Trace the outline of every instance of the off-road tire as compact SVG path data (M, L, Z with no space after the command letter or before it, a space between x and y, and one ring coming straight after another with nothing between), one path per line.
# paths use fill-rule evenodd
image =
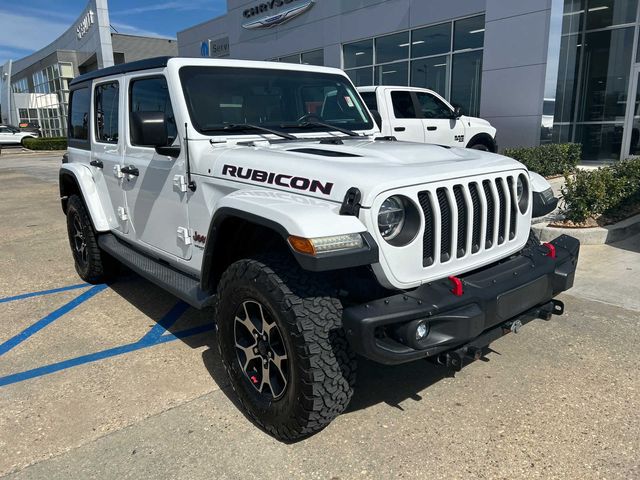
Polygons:
M475 144L469 147L468 148L486 152L490 152L490 148L484 144L482 143L475 143Z
M271 259L246 259L235 262L224 273L219 283L215 315L218 331L217 338L220 354L233 388L250 418L275 438L284 441L294 441L311 435L321 430L346 409L352 396L356 371L355 355L350 348L341 324L342 306L329 285L321 276L304 272L292 259L282 256ZM251 384L241 365L236 352L234 332L235 313L239 305L248 300L258 301L266 308L278 326L289 356L288 381L286 389L280 397L267 399Z
M87 283L96 284L102 283L110 279L116 273L118 266L117 261L101 250L98 245L97 238L87 211L83 201L78 195L73 195L68 198L66 215L67 217L67 228L70 246L74 259L74 263L76 271L81 278ZM74 236L76 233L76 218L83 233L86 252L85 259L77 250L74 241Z

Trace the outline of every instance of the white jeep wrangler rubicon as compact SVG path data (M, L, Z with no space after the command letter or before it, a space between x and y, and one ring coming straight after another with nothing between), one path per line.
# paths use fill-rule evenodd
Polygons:
M544 214L550 207L546 182L532 181L525 167L510 158L475 150L399 142L381 134L348 77L338 69L262 62L177 58L158 58L116 66L79 76L70 84L69 149L60 171L60 192L77 273L88 283L103 282L120 262L198 309L212 306L220 354L232 384L249 415L276 438L294 440L319 431L346 408L353 393L357 354L389 365L428 357L458 370L466 359L478 358L490 341L530 320L562 313L562 304L553 297L572 286L580 244L567 235L543 246L530 233L531 214Z

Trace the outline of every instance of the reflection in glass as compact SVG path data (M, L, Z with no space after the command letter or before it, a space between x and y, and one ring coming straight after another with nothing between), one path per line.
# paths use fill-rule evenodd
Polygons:
M411 86L418 87L427 88L435 91L441 95L446 97L448 80L448 68L449 56L440 56L419 60L415 60L411 62Z
M483 51L473 51L453 55L451 90L451 103L455 106L459 106L465 115L478 116L479 114L481 86Z
M411 48L411 54L412 58L416 58L441 54L448 53L451 48L451 23L448 23L420 29L413 31L411 39L412 43Z
M622 25L635 22L637 10L638 0L589 0L587 11L587 30L590 30L609 27L613 25Z
M368 86L373 84L373 68L371 67L358 68L360 69L347 70L346 72L351 79L355 86Z
M582 46L581 39L579 35L562 36L560 50L560 59L558 75L558 80L555 103L555 122L569 122L573 121L574 109L579 63L579 57Z
M635 156L640 155L640 74L638 74L639 80L638 87L636 87L636 92L634 109L632 123L632 128L631 133L629 150L628 154Z
M359 67L373 64L373 39L343 45L344 68L348 68Z
M281 57L280 58L280 62L284 63L288 63L299 64L300 62L300 55L298 54L294 54L296 55L292 55Z
M391 35L378 38L375 40L376 50L376 63L385 63L408 58L409 54L409 31Z
M303 64L320 66L324 66L324 52L323 48L318 50L310 51L311 52L302 53L301 58L301 63Z
M588 160L616 160L620 158L623 130L623 125L601 124L580 124L576 126L576 134L575 141L583 144L583 159Z
M634 27L589 33L586 36L583 66L583 89L578 106L578 121L623 121L625 115L626 101L628 90L629 73L634 34Z
M389 64L375 67L374 81L376 85L401 85L403 86L408 84L408 62L399 62L397 63Z
M454 51L467 49L482 48L484 43L485 21L485 16L483 15L478 16L456 21L454 29Z
M581 31L583 26L584 16L585 0L564 0L564 8L562 30L562 34L575 33Z

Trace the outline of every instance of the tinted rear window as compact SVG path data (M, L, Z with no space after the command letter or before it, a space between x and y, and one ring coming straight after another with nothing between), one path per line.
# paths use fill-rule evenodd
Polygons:
M81 140L88 140L90 101L90 93L89 88L81 88L71 92L70 105L69 125L68 134L70 139Z

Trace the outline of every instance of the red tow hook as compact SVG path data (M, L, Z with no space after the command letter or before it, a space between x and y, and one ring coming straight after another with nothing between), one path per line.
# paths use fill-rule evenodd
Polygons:
M543 243L543 247L544 245L548 250L548 252L546 256L550 257L551 259L555 259L556 257L556 249L554 245L550 243Z
M454 276L449 276L448 278L452 284L453 287L451 291L454 295L459 297L463 295L464 291L463 290L463 286L462 281L458 278Z

